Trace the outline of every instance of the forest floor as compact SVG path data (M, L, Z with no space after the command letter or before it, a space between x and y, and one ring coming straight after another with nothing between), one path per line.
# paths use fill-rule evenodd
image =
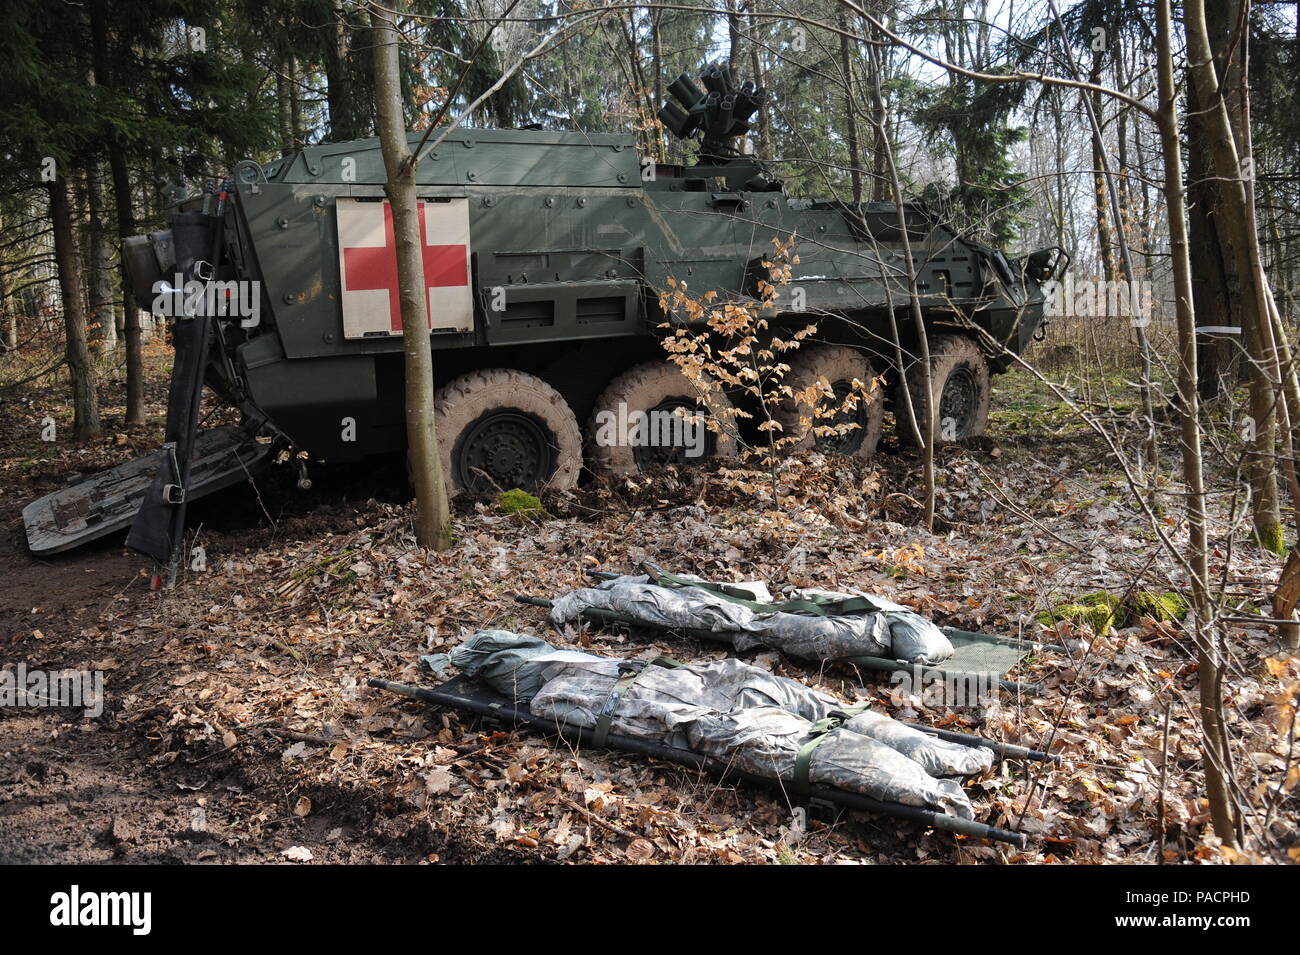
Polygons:
M175 590L150 592L144 562L114 537L47 560L27 553L19 509L60 484L65 474L109 466L157 446L169 353L152 345L149 426L124 429L120 370L109 369L103 392L105 438L85 446L40 441L43 418L70 432L65 378L6 385L25 376L11 365L0 377L0 478L5 506L0 546L0 665L103 672L104 713L0 707L0 862L900 862L1155 862L1274 861L1300 858L1294 739L1279 734L1300 669L1266 625L1233 627L1224 687L1243 802L1252 805L1247 853L1222 851L1210 833L1199 758L1195 658L1179 625L1134 612L1103 636L1081 619L1042 628L1036 615L1100 590L1131 603L1135 592L1179 590L1177 563L1157 544L1157 526L1177 546L1183 532L1172 482L1155 525L1135 506L1106 443L1078 422L1049 390L1023 372L998 378L989 436L939 450L938 526L933 534L918 526L918 460L895 451L858 465L811 456L790 464L775 508L764 475L716 466L545 496L546 518L506 514L490 500L456 502L454 548L434 555L413 546L401 464L321 470L306 494L282 468L194 505L190 521L207 569L185 572ZM1026 851L872 815L813 813L801 832L786 799L634 756L575 749L367 689L368 676L419 683L415 660L489 626L546 635L545 611L514 602L513 594L555 595L582 585L586 569L632 570L644 559L716 579L764 579L773 585L852 586L902 602L946 625L1067 643L1073 653L1032 655L1013 675L1042 685L1042 696L1003 694L976 707L948 708L848 669L807 667L765 651L750 661L907 717L1051 750L1065 759L1059 767L1006 761L967 785L982 820L1031 835ZM1211 568L1241 615L1266 609L1281 561L1225 532ZM593 630L551 636L615 655L720 658L718 647L684 639L651 640ZM1222 532L1228 496L1216 498L1215 526ZM1162 464L1173 480L1178 458L1167 448ZM1122 435L1125 410L1104 412Z

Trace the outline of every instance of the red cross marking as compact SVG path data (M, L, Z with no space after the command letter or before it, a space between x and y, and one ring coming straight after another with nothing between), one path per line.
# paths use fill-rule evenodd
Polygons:
M391 205L386 199L383 203L384 223L384 246L348 247L344 249L345 280L348 291L382 290L388 291L390 330L398 333L402 330L399 281L397 272L395 235ZM467 285L467 247L463 245L428 245L424 203L417 204L427 301L427 288L461 286Z

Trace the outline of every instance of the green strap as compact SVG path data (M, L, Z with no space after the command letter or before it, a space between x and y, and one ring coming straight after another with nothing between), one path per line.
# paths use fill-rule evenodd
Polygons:
M740 587L708 581L689 580L666 571L649 561L644 561L642 566L652 580L659 585L681 588L689 587L709 592L760 613L781 612L817 616L837 616L879 611L881 608L869 598L858 596L844 598L812 597L769 603L754 600L749 592Z
M600 749L605 747L616 710L618 702L627 689L651 666L672 669L685 665L681 662L666 656L658 656L650 661L646 666L630 670L619 677L614 684L604 702L593 729L593 744Z
M810 791L810 768L813 755L817 747L828 738L829 734L849 719L869 708L870 702L862 702L834 710L826 717L814 723L809 731L809 739L801 745L795 761L793 780L793 787L798 794L806 796Z
M805 796L810 793L810 765L815 750L841 722L832 716L815 722L809 732L811 737L802 744L796 758L794 769L793 787L798 794Z

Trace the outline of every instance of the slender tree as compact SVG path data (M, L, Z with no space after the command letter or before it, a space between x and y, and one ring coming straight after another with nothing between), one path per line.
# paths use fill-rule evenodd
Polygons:
M450 545L451 531L448 497L437 446L432 358L416 188L418 165L408 143L400 85L398 36L395 13L370 6L376 115L380 141L387 174L385 190L392 207L405 359L405 407L409 465L415 489L417 543L440 551Z
M88 440L101 434L96 373L87 341L86 316L83 301L81 261L78 254L67 180L61 175L49 184L50 212L66 336L66 360L72 378L74 410L74 435L79 440Z
M1236 828L1226 771L1227 750L1221 717L1220 674L1221 661L1209 630L1213 614L1210 600L1206 516L1206 499L1201 442L1195 324L1189 255L1177 97L1172 56L1172 22L1169 0L1157 0L1157 73L1159 89L1158 123L1164 162L1164 192L1166 198L1175 295L1179 361L1178 369L1179 417L1189 541L1187 561L1191 571L1192 602L1196 615L1193 625L1197 650L1200 711L1203 733L1203 764L1214 832L1227 845L1236 845Z

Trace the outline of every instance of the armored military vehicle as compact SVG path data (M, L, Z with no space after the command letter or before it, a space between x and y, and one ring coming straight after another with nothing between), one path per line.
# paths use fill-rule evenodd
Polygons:
M951 439L979 434L988 419L991 374L1006 370L1007 356L970 332L976 325L1013 354L1023 351L1043 319L1040 283L1054 274L1064 253L1046 249L1015 261L954 231L919 206L792 197L762 163L736 146L766 94L712 66L696 81L683 73L659 116L674 134L699 141L696 165L660 165L639 157L633 136L533 129L455 129L422 156L417 179L437 395L437 425L445 473L455 489L572 487L583 470L626 475L663 460L665 449L594 442L590 423L603 411L653 411L696 405L698 396L661 347L662 324L686 318L662 313L658 294L672 279L725 299L757 299L774 240L794 240L798 257L771 328L802 327L817 316L817 337L794 354L787 382L800 388L823 377L839 391L855 379L899 381L890 305L905 355L917 354L902 249L906 229L928 332L935 393ZM24 512L32 551L55 552L136 522L129 544L160 559L171 555L187 499L241 478L283 446L299 463L348 461L404 448L403 359L393 227L378 139L311 146L265 165L242 161L225 184L178 204L170 230L128 240L123 255L141 307L173 312L176 344L167 443L150 464L138 462L35 502ZM874 452L886 403L877 399L855 410L860 427L819 441L826 450L864 456ZM204 383L243 412L245 426L195 436L199 396ZM703 456L734 453L734 441L712 438ZM194 308L193 288L207 291L209 308Z

